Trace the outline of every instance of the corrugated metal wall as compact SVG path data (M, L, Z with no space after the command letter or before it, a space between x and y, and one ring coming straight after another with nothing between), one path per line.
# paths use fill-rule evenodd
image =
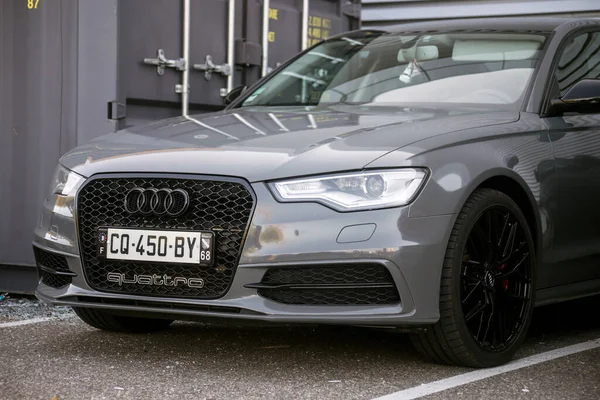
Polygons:
M557 15L600 16L600 0L449 0L362 0L361 20L363 28L382 28L399 23L450 18L500 17L531 15Z

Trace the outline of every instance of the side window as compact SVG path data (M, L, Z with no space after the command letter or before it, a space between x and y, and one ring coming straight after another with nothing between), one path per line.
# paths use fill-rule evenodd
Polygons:
M556 72L558 87L561 96L565 94L574 84L583 79L600 79L600 32L590 32L575 36L568 41L560 56Z

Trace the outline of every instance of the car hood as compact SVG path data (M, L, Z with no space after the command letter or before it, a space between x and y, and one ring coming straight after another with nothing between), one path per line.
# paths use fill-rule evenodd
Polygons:
M496 112L477 110L409 109L357 106L338 106L325 108L290 107L235 109L216 113L174 118L129 128L97 138L71 151L61 158L61 164L86 177L99 173L125 172L186 173L243 177L252 182L280 178L361 169L374 160L389 152L415 142L435 136L466 129L512 122L518 119L518 112Z

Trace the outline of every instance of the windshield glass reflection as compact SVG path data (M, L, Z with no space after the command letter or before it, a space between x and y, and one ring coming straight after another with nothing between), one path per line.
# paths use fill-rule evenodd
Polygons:
M245 99L242 106L276 106L349 104L418 106L477 107L507 110L519 109L547 36L540 34L501 32L456 32L433 34L402 35L368 31L324 42L312 49L279 72Z

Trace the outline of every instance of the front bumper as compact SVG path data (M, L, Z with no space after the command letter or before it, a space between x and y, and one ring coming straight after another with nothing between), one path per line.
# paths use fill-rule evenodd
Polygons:
M256 197L256 208L248 231L261 234L248 234L231 287L222 298L211 300L179 299L99 292L91 288L85 279L74 232L74 226L45 210L34 235L34 246L49 252L65 256L69 270L75 273L70 284L57 290L40 282L35 295L47 304L111 309L122 312L170 317L176 319L196 319L223 318L241 321L256 321L290 323L316 323L385 326L415 326L435 323L439 317L438 301L441 269L448 239L456 215L444 215L420 218L409 218L409 207L349 213L339 213L321 205L309 203L277 203L263 183L252 184ZM258 283L270 268L286 266L299 268L311 265L335 264L360 263L379 264L389 271L400 297L399 304L367 305L296 305L279 303L260 296L257 289L246 286Z

